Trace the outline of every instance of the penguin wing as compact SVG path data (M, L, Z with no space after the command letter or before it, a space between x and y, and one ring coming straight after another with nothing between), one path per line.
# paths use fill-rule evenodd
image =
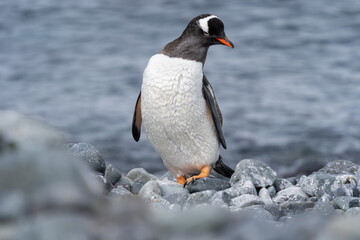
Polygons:
M132 133L133 137L137 143L138 140L139 142L141 130L142 117L141 112L141 92L140 92L138 97L136 103L133 116L132 125Z
M222 122L223 124L222 115L220 109L216 100L216 98L213 90L212 87L207 79L205 75L203 77L203 93L205 100L206 100L208 109L211 114L216 130L217 134L217 136L222 146L226 149L226 144L224 136L222 130Z

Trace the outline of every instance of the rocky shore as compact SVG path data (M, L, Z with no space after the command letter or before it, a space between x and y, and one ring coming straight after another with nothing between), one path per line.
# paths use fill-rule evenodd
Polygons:
M307 176L280 178L271 167L260 161L249 159L239 160L233 176L229 179L216 175L201 179L185 187L179 185L169 172L161 176L156 176L141 168L136 168L126 173L107 163L95 147L87 143L67 143L66 135L55 129L30 118L8 111L0 111L0 239L37 239L170 239L272 239L276 240L287 239L299 240L312 239L322 240L349 239L360 239L360 166L350 161L338 160L329 163L317 171Z

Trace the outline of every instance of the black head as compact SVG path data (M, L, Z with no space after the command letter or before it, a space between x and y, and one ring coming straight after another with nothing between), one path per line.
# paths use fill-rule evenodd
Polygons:
M178 57L198 61L205 62L206 57L208 49L211 45L222 44L232 48L234 47L233 43L226 37L224 30L224 25L222 21L217 17L213 15L209 14L202 14L192 19L180 37L169 43L165 47L161 52L162 53L171 57Z

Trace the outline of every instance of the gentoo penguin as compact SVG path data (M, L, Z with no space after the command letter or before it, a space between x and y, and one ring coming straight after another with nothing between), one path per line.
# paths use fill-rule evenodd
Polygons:
M222 44L232 48L234 47L233 43L227 38L224 32L224 24L216 15L203 14L192 19L180 37L167 44L161 52L151 57L143 74L143 80L141 90L136 103L132 125L132 135L137 142L140 137L141 125L142 123L148 139L156 151L161 157L165 165L173 175L177 178L177 182L185 186L195 180L209 176L211 169L229 178L234 171L224 164L219 153L220 144L226 149L225 139L222 130L222 116L213 91L212 87L203 72L203 68L206 58L208 49L211 45Z

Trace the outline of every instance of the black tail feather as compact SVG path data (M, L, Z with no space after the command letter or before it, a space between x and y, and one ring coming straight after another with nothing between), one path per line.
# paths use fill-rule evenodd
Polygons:
M213 168L216 172L228 178L230 178L234 172L234 170L232 169L224 163L223 164L222 158L220 155L219 158L215 164Z

